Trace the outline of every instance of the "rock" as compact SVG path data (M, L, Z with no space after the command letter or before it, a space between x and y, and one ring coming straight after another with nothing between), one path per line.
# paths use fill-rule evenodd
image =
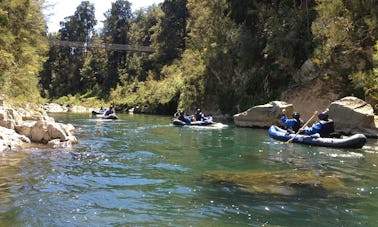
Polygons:
M43 106L43 109L47 112L53 113L66 112L68 111L68 108L64 106L54 103L48 103Z
M27 143L31 143L30 139L23 135L17 134L14 130L2 127L0 127L0 152L8 150L11 150L17 147L21 147L23 144Z
M74 129L72 125L66 126L64 124L46 121L37 121L36 123L32 124L30 124L31 128L30 129L30 134L29 138L34 142L47 144L50 140L53 140L58 139L63 142L64 141L72 140L72 142L77 143L77 142L76 138L70 133ZM24 128L20 129L20 133L24 133L28 134L29 133L29 129L27 129L28 125L24 125Z
M292 104L288 104L285 102L277 101L273 101L269 103L264 105L259 105L251 108L239 114L235 114L233 118L236 126L243 127L268 127L273 124L280 125L281 123L280 118L282 109L286 109L288 115L291 115L294 109Z
M11 129L13 129L18 125L22 124L23 121L21 115L15 110L12 108L8 108L0 108L0 126Z
M73 106L70 108L69 109L70 112L79 113L87 113L87 112L89 113L93 111L94 110L93 108L89 108L81 106Z
M38 121L26 121L20 126L16 127L16 131L20 134L25 136L29 138L33 142L46 144L51 140L57 139L62 142L65 141L70 141L74 144L77 144L77 139L72 134L74 131L74 126L70 124L64 124L43 120Z
M202 179L211 183L216 183L229 185L232 187L236 187L243 191L254 194L277 195L293 196L304 193L319 194L328 195L326 194L336 192L345 187L344 183L336 176L332 174L321 173L321 174L310 171L292 171L270 172L232 172L232 173L220 171L204 173Z
M36 123L36 121L24 121L22 125L15 127L15 131L19 134L23 135L29 138L31 138L31 131L34 126Z
M15 109L11 108L7 108L6 111L6 112L8 119L11 119L15 121L15 125L19 125L21 124L23 120L22 121L22 117Z
M9 150L15 147L21 146L25 143L29 143L33 142L46 144L50 141L55 140L50 143L56 144L55 139L60 141L60 146L70 146L77 143L77 139L73 134L75 128L71 124L67 124L56 123L54 119L48 116L46 111L42 108L38 110L27 110L20 108L17 112L14 108L7 106L0 106L0 151Z
M47 144L48 147L54 148L58 148L62 147L66 148L68 147L72 147L72 145L77 143L76 138L75 139L75 140L60 141L60 139L58 139L50 140Z
M8 120L1 120L0 122L0 126L3 127L10 129L15 129L16 125L15 120L11 119L6 119Z
M53 118L50 118L45 110L41 109L39 111L27 110L20 108L18 111L18 112L21 116L23 121L31 121L46 120L50 120Z
M312 60L309 59L305 61L301 67L299 72L294 78L295 82L300 84L309 82L318 77L319 77L320 73L320 71L316 65Z
M312 81L308 83L292 88L282 94L280 100L291 104L295 107L295 111L300 112L301 116L305 121L311 117L315 111L323 111L327 109L331 103L340 99L339 95L335 91L330 84L323 81L317 78Z
M335 124L335 130L343 133L348 135L360 133L364 134L368 137L378 138L378 129L376 123L376 117L374 114L374 110L371 105L362 100L355 97L348 96L336 101L331 103L329 107L329 117L333 119Z

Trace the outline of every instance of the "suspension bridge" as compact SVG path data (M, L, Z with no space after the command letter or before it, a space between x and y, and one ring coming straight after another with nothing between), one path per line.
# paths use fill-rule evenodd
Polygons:
M109 44L91 43L70 41L56 40L51 40L50 43L51 45L56 46L72 47L77 48L103 48L108 50L119 51L136 52L153 53L154 49L150 47L146 46L135 46L124 44Z

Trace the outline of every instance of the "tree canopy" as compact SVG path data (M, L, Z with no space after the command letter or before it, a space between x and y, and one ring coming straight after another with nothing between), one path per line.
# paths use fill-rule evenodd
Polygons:
M231 114L251 106L279 98L281 93L294 83L304 62L311 61L318 68L321 79L333 84L339 95L353 95L370 100L378 101L377 74L377 62L378 10L375 0L281 0L268 1L250 0L166 0L161 4L131 12L131 2L124 0L116 0L106 13L103 30L96 30L95 6L87 1L81 1L73 15L62 20L59 32L47 35L41 10L42 2L35 0L5 0L0 3L0 56L0 82L7 96L58 98L65 96L84 98L94 97L115 103L117 107L126 108L138 106L148 113L171 114L178 108L192 109L204 105L208 110ZM48 39L97 44L98 47L113 44L154 47L154 53L126 52L121 50L97 48L84 44L83 48L62 46L48 46Z
M38 77L45 59L45 53L48 49L48 43L45 34L45 21L41 10L41 6L40 2L31 0L4 0L0 2L0 85L2 89L1 95L10 98L18 100L38 100L40 97L38 87Z

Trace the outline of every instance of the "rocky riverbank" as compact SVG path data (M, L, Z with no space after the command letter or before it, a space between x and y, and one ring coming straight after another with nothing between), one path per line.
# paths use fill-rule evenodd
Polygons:
M34 143L39 144L44 144L51 147L63 147L70 146L77 143L77 139L73 134L75 129L73 125L67 124L57 123L53 118L49 117L43 107L17 108L0 102L0 152L11 150L16 150L28 144Z

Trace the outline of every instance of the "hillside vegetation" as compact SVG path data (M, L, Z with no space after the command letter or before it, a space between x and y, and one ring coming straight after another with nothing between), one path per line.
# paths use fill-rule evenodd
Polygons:
M117 108L124 109L138 106L146 113L171 114L178 108L190 111L197 107L216 113L235 113L254 105L277 99L294 84L300 85L299 72L304 62L310 60L318 70L318 76L341 96L353 94L374 104L378 99L378 8L375 0L271 0L166 0L158 5L132 12L130 1L116 0L106 14L102 31L96 31L95 6L87 1L80 2L74 14L62 21L59 32L46 35L41 9L43 2L35 0L5 0L0 3L0 80L4 96L28 101L45 100L73 100L83 101L96 99L102 102L113 102ZM77 48L58 46L48 46L49 40L57 40L104 44L126 44L136 46L149 46L154 48L154 53L127 52L97 48Z

